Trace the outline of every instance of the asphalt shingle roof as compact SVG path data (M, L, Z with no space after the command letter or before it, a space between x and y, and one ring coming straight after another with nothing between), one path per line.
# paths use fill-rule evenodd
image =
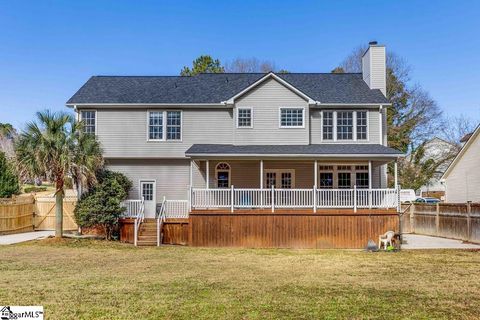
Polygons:
M68 100L67 104L126 103L132 104L165 103L185 104L204 103L218 103L225 101L234 96L264 76L264 73L226 73L224 74L201 74L189 77L175 76L93 76ZM357 73L336 74L328 73L290 73L288 74L276 74L311 98L322 103L349 103L356 104L360 103L371 104L389 103L379 89L371 90L363 80L361 74Z
M213 155L217 154L246 155L256 154L267 155L344 155L348 154L363 155L369 155L390 156L394 157L403 155L397 150L378 144L322 144L300 145L243 145L221 144L194 144L186 151L186 155L205 154L209 154Z

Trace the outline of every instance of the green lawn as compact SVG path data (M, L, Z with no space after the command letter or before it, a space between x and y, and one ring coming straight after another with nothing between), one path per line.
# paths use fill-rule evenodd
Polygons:
M306 319L369 318L376 319L431 318L472 319L480 316L480 252L454 251L424 251L392 253L369 253L358 251L324 250L259 250L237 249L204 249L183 247L137 248L130 245L86 240L64 240L59 242L50 240L0 247L0 303L8 305L44 305L47 319L159 319L261 319Z

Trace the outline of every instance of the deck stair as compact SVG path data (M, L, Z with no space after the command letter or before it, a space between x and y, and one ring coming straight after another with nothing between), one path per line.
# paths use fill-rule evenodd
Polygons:
M157 244L157 224L156 219L145 219L143 223L141 225L139 229L138 239L137 244L139 246L156 246Z

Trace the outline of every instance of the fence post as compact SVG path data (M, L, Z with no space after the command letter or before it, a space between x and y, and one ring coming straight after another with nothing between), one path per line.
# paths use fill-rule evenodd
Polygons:
M356 214L357 210L357 191L356 184L355 184L353 189L354 195L353 199L354 203L354 211Z
M415 233L415 216L414 218L415 210L415 204L413 203L411 203L410 210L410 231L411 233Z
M316 213L317 211L317 190L316 185L314 185L313 190L313 212Z
M272 205L271 203L272 209L271 208L273 214L275 206L275 204L274 206L275 202L275 198L274 187L272 184L271 195L271 199Z
M471 236L471 201L467 201L467 235L466 240L470 242Z
M440 229L439 212L439 203L436 203L436 210L435 221L436 231L436 235L439 236L440 232L439 227Z
M231 200L230 198L231 202L231 213L235 212L234 211L234 185L231 185Z

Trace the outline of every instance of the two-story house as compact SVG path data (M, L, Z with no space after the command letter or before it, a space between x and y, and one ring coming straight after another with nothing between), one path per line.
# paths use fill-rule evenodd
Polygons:
M132 199L144 198L145 218L155 218L158 205L165 198L169 201L177 200L183 211L218 208L229 211L251 209L304 208L316 212L320 209L340 208L390 208L396 206L395 189L388 189L386 165L401 156L400 152L387 146L386 114L390 104L385 97L386 85L385 47L372 42L362 58L363 73L295 73L277 74L239 73L201 74L189 77L175 76L93 76L67 102L85 123L85 130L95 135L102 145L107 165L110 169L124 173L133 181Z

